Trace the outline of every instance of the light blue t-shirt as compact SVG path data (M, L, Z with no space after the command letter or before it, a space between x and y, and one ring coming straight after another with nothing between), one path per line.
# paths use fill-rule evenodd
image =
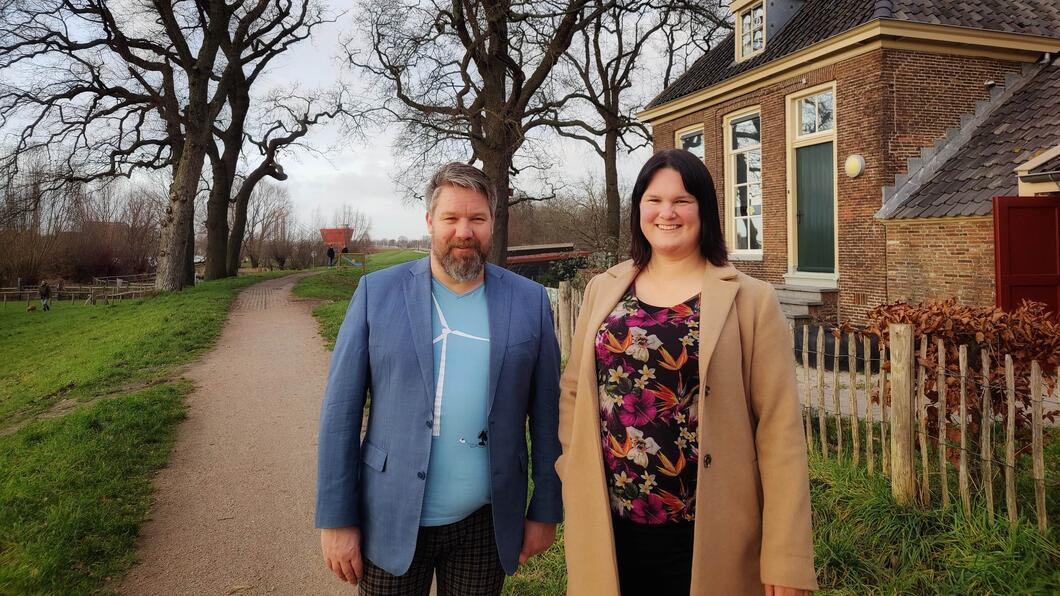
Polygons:
M486 436L489 375L489 331L487 303L484 283L460 296L432 279L432 297L435 383L433 436L420 525L425 526L440 526L460 521L490 501L490 471Z

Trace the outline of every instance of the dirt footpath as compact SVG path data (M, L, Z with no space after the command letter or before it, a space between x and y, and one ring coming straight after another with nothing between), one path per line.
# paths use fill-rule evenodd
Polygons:
M121 593L141 595L232 594L356 594L356 589L337 580L321 561L318 532L313 527L317 423L330 357L310 312L312 304L291 301L290 289L302 274L255 285L241 292L217 346L189 369L187 375L197 387L187 400L188 418L179 428L169 464L155 479L156 503L142 529L138 551L139 561L118 588Z

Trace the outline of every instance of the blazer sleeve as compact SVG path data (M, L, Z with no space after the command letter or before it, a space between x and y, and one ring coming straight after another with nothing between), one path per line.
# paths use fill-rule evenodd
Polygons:
M360 525L360 433L367 389L370 385L367 306L368 278L362 278L356 289L339 332L333 354L321 413L318 442L317 489L315 524L316 528L334 528Z
M557 523L562 522L562 502L560 481L554 467L561 450L558 435L558 415L560 353L554 330L550 304L546 290L541 286L540 336L539 350L532 380L529 425L531 437L533 492L527 513L527 519L540 522Z
M814 567L807 457L802 428L793 355L788 327L773 288L766 288L757 305L750 372L750 389L752 405L757 421L755 440L763 493L761 569L761 581L766 584L809 590L818 589Z

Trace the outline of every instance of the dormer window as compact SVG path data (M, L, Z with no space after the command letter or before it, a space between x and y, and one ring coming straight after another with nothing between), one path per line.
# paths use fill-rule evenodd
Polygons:
M736 20L737 26L736 37L737 41L736 49L738 61L750 58L763 50L765 45L766 24L764 3L759 2L751 4L739 12Z

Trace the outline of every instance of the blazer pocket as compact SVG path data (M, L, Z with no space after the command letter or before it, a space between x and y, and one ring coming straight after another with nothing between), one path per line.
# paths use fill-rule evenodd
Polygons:
M387 452L366 441L362 445L362 459L365 465L379 472L384 472L387 456Z

